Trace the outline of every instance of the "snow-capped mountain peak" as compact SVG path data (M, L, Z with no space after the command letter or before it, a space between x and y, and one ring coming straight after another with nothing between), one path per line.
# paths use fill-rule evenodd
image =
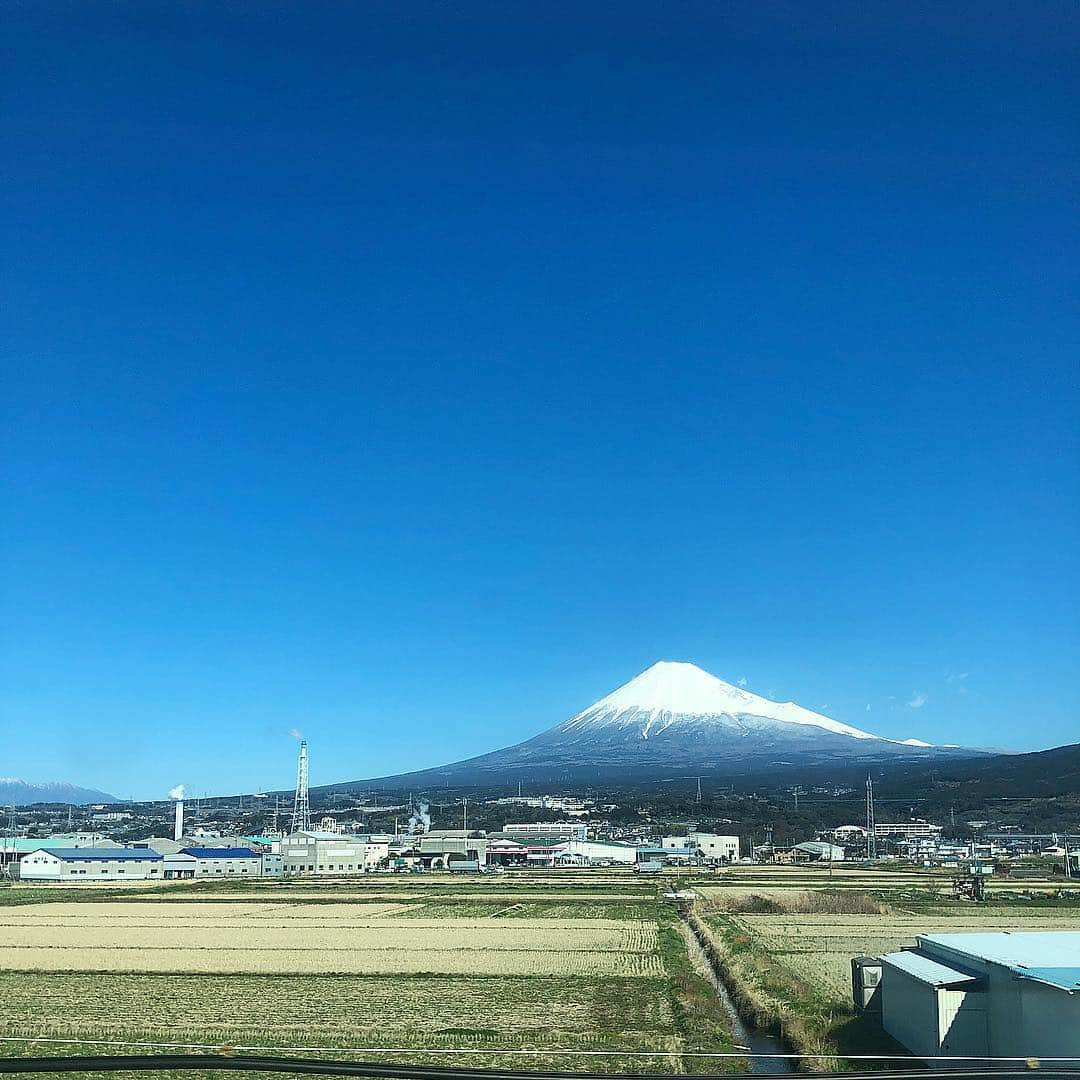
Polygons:
M686 718L733 718L751 716L790 724L807 725L861 740L877 740L878 736L811 711L791 702L775 702L724 681L691 663L661 660L563 725L567 731L609 726L640 726L643 737L647 738Z
M85 788L62 781L34 782L15 777L0 777L0 805L28 805L39 802L70 803L81 805L92 803L109 803L118 801L115 796L99 790Z

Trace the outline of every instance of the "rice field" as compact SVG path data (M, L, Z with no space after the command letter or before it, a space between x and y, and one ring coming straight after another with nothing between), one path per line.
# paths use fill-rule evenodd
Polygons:
M44 904L0 914L0 970L41 971L279 974L521 974L646 977L662 974L655 921L559 918L498 920L469 918L402 919L400 906L218 904L160 905L120 902L96 904Z
M213 1044L388 1045L405 1037L415 1044L414 1036L441 1037L442 1044L469 1031L479 1038L517 1032L532 1038L551 1038L616 1029L635 1046L644 1046L658 1033L675 1030L671 1003L659 985L631 986L620 980L537 979L454 976L304 977L212 975L181 979L151 975L72 974L68 976L0 974L0 1006L6 1025L41 1035L95 1038L123 1035L136 1029L166 1041L208 1041Z
M730 1051L729 1027L708 986L695 976L669 910L655 900L614 889L573 899L562 892L475 896L475 885L440 891L397 892L395 899L334 902L327 896L284 896L273 889L178 895L160 903L147 896L114 896L0 907L0 1026L9 1038L38 1040L37 1044L1 1043L0 1054L141 1052L144 1046L185 1046L406 1062L611 1072L716 1072L735 1067L737 1060L682 1057L690 1050Z

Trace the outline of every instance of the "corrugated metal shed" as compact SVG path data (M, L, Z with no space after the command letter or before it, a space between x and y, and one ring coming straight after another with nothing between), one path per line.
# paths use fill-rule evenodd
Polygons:
M882 961L930 986L936 987L970 985L978 983L979 978L945 965L915 952L902 951L882 956Z
M50 850L72 848L101 848L114 850L122 848L121 844L100 836L83 841L71 835L65 836L42 838L21 838L0 837L0 853L13 851L20 854L43 850Z
M1065 990L1070 993L1080 992L1080 966L1072 967L1024 967L1020 966L1012 969L1019 978L1032 980Z
M1004 967L1017 977L1040 982L1071 993L1080 991L1080 930L1074 931L1047 931L960 933L918 935L919 946L941 954L946 949L951 956L967 956Z

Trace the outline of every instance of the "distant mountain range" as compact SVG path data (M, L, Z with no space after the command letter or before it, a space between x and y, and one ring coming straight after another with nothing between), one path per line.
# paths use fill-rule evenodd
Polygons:
M942 760L979 756L983 751L951 746L934 746L918 739L891 740L834 720L791 702L774 702L724 681L689 663L661 661L574 717L520 744L445 766L376 781L381 783L480 785L544 779L584 779L625 775L755 772L831 764ZM334 785L334 790L362 787L376 780Z
M11 805L20 806L38 803L59 803L81 805L96 803L113 803L119 801L115 796L95 789L90 789L64 782L57 781L36 783L17 778L0 777L0 805Z

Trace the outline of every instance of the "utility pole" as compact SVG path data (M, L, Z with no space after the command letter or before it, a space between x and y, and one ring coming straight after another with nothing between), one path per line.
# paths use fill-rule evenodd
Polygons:
M876 834L874 812L872 778L868 771L866 783L866 827L867 831L866 852L868 860L873 861L877 859Z
M701 783L701 777L699 776L695 778L697 782L696 787L696 794L695 803L700 804L702 800Z
M462 801L463 811L463 830L467 831L467 798L463 797Z

